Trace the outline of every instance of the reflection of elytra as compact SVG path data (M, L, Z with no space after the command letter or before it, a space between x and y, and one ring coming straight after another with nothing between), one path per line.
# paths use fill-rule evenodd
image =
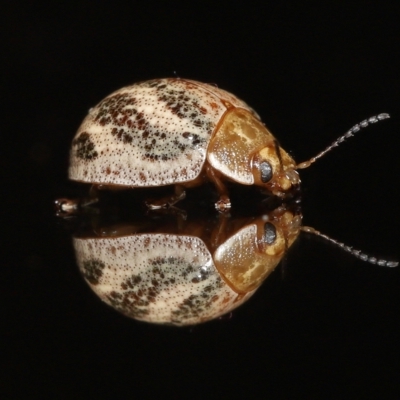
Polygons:
M282 207L258 218L234 219L221 215L218 222L210 221L176 224L175 232L170 223L164 227L160 223L151 233L138 226L124 226L118 229L114 227L103 230L97 229L99 237L74 237L74 243L79 267L88 284L101 299L127 316L150 322L180 325L187 325L201 323L218 317L229 312L247 300L279 263L285 252L299 235L301 218ZM135 233L129 234L130 229Z

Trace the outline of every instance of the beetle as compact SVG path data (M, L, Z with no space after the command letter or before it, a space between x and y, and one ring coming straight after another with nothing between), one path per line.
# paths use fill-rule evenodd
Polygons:
M146 203L150 209L166 208L185 198L185 188L197 186L211 180L220 195L215 205L218 211L223 212L232 208L225 182L231 181L244 185L258 185L274 195L284 198L289 191L300 184L298 169L306 168L359 130L390 116L384 113L369 118L357 124L316 156L305 162L297 164L289 154L284 150L253 109L234 95L215 86L191 80L176 78L166 78L146 81L122 88L111 94L90 110L73 139L70 156L69 179L76 181L90 183L94 189L110 189L154 187L174 185L175 193L168 197ZM55 204L62 213L73 213L79 207L77 202L61 198ZM93 195L89 203L96 200Z
M250 298L279 263L286 252L300 234L301 215L283 206L257 217L245 218L230 218L224 214L210 220L202 218L176 223L160 219L156 225L135 223L97 228L88 234L76 235L73 240L78 266L85 280L94 292L106 303L126 316L148 322L180 326L199 324L219 317L230 312Z
M208 181L213 182L221 197L215 207L221 212L231 207L225 181L233 181L243 185L259 185L275 195L281 195L300 182L295 163L291 156L279 146L275 138L261 121L257 113L244 102L232 94L214 86L190 80L175 78L166 78L147 81L125 87L111 94L90 110L72 142L70 157L69 178L75 181L90 183L101 189L110 189L175 185L175 195L147 204L151 208L159 208L173 204L185 197L185 188L196 186Z

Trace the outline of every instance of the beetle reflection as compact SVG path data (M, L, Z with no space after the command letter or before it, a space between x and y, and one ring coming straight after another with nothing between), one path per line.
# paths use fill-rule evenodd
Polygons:
M301 216L280 206L273 211L251 218L235 219L222 215L217 218L192 221L184 221L180 218L167 218L156 223L148 221L97 229L90 234L75 236L74 243L78 265L87 283L102 300L126 316L147 322L178 325L191 325L208 321L228 313L250 298L265 279L275 268L300 233Z

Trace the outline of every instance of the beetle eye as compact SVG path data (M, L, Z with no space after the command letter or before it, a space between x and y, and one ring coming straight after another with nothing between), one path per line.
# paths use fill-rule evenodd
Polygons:
M267 244L273 244L276 239L276 229L274 225L272 223L268 222L264 225L264 242Z
M261 181L264 183L266 183L272 179L273 173L272 168L270 163L266 161L264 161L260 163L260 167Z

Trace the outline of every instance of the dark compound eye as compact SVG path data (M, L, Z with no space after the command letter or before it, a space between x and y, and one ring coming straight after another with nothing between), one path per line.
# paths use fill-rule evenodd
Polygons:
M265 161L264 161L260 163L261 182L266 183L272 179L273 173L272 168L269 162Z
M264 242L267 244L271 244L275 242L276 238L276 230L275 226L271 223L267 222L264 226Z

